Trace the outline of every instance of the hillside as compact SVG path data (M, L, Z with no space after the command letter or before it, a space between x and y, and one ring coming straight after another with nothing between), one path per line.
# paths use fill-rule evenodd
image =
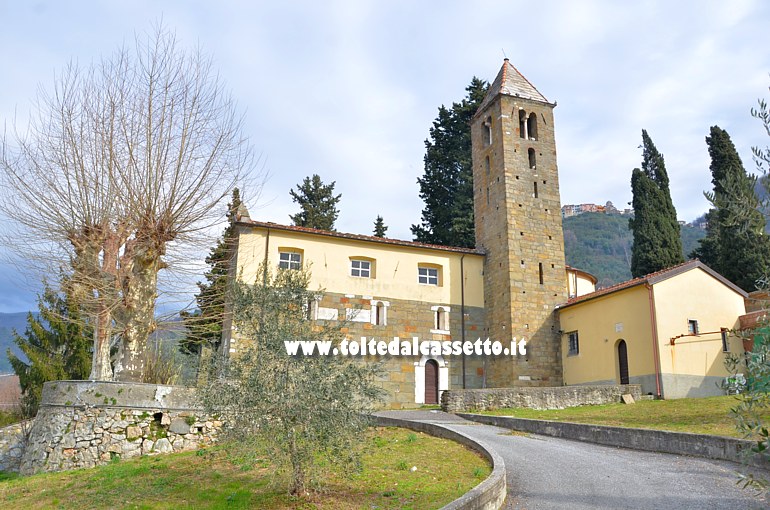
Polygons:
M605 287L631 278L630 266L633 237L628 227L628 216L612 215L600 213L585 213L564 219L563 224L566 260L568 265L587 271L597 277L599 286ZM681 232L684 253L685 257L698 246L698 239L705 237L705 231L698 228L683 226Z

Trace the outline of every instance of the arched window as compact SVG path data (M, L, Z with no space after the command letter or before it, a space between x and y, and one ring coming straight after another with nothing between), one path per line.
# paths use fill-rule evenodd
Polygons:
M433 332L438 333L444 334L448 334L450 329L449 320L449 308L442 306L431 306L434 316Z
M383 326L387 325L387 318L389 305L390 303L386 301L371 300L371 324Z
M527 120L526 113L523 109L519 109L519 132L520 138L524 139L528 139L527 132Z
M529 166L532 170L536 169L536 160L535 151L533 148L529 148L528 151Z
M491 117L487 117L483 123L483 127L484 145L486 146L491 145L492 141L491 118Z
M529 115L527 122L527 130L528 138L533 140L537 140L537 116L534 112Z

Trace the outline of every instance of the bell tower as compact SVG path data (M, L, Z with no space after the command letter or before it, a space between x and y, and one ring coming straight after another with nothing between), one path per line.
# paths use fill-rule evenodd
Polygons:
M485 251L484 284L487 336L508 346L512 339L527 340L527 354L492 357L486 363L486 383L488 387L531 386L562 386L562 373L560 347L561 335L555 307L567 300L565 261L553 120L554 103L550 103L506 58L502 67L472 121L472 145L476 247Z

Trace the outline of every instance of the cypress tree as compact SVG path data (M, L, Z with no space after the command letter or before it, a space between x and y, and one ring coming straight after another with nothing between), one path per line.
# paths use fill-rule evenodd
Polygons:
M473 204L473 185L470 123L486 93L489 84L475 77L466 89L467 95L461 102L455 103L449 108L442 105L425 142L424 175L418 179L421 197L425 203L420 224L410 226L415 241L435 244L465 247L475 247Z
M342 194L334 195L335 182L325 186L316 173L311 177L306 177L296 190L289 190L293 201L299 204L301 211L294 215L290 215L293 225L298 226L334 231L334 225L339 213L337 206Z
M634 240L632 250L631 271L633 277L639 277L683 262L680 228L670 194L668 177L663 156L656 148L647 132L642 130L643 147L642 170L637 168L633 170L631 182L633 198L634 217L629 220L629 226L633 232Z
M710 169L712 176L713 191L705 194L714 207L709 211L707 233L700 246L693 254L732 282L747 291L756 290L756 282L766 275L770 261L770 241L764 233L765 219L759 208L760 202L755 192L757 177L746 173L739 155L727 132L717 126L712 126L706 140L711 160Z

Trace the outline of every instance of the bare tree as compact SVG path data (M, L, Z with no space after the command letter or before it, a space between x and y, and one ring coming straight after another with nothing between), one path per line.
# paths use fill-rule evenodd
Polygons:
M154 33L84 69L73 63L66 67L50 93L39 92L28 130L3 136L0 172L3 186L0 208L14 223L8 234L15 240L30 240L22 245L29 255L35 243L45 250L47 262L68 267L81 302L94 326L94 355L91 379L111 380L110 346L117 339L120 350L113 369L116 380L141 381L146 340L154 329L158 272L166 267L167 251L188 243L220 217L217 207L252 163L250 146L242 132L242 120L206 56L200 51L180 51L174 35L159 27Z

